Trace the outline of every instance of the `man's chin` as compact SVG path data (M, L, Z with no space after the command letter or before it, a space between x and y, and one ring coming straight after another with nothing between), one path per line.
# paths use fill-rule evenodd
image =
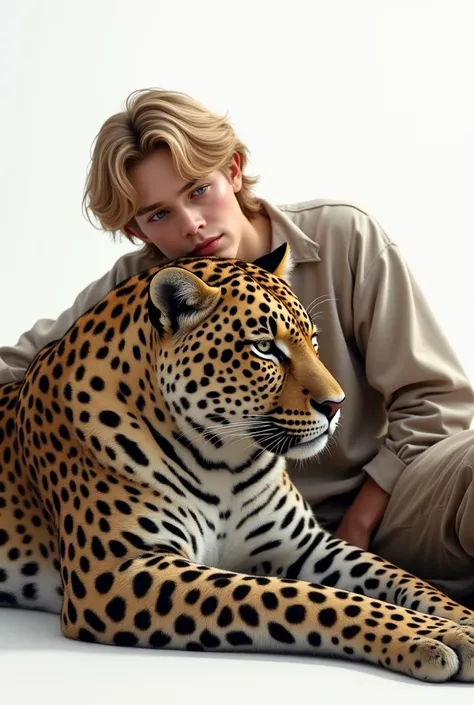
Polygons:
M224 235L219 246L213 254L213 256L217 257L220 259L240 259L238 255L237 248L234 244L230 243L228 238Z

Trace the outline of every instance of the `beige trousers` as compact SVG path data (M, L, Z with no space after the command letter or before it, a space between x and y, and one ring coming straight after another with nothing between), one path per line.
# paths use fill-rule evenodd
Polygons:
M394 489L382 521L372 539L371 550L408 571L424 579L459 601L470 603L474 596L474 430L468 430L451 436L426 451L404 470ZM330 530L334 530L352 498L347 496L339 503L339 512L334 503L314 508L315 516Z

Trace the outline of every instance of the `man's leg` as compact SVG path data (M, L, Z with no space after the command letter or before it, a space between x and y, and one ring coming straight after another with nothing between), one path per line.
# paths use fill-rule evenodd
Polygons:
M404 470L395 487L383 519L373 538L370 550L429 582L458 601L467 601L474 596L474 429L454 434L426 451Z

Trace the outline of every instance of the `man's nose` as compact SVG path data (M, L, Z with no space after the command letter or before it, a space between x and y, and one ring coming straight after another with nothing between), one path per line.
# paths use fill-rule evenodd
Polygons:
M183 215L183 228L182 230L184 237L195 236L199 231L203 229L205 225L205 221L201 214L197 212L186 211Z

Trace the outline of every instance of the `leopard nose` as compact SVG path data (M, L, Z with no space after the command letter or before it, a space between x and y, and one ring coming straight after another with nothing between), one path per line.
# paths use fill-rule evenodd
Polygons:
M344 402L344 396L340 401L328 400L321 402L311 399L311 405L313 408L327 417L328 421L331 421L339 410L340 410Z

